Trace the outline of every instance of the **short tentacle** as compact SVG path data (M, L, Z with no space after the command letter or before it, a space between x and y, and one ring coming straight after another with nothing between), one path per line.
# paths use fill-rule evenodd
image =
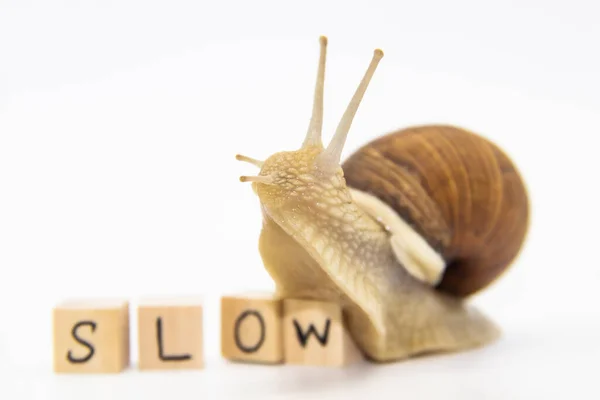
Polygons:
M249 163L254 165L260 168L263 166L264 162L264 161L259 160L246 156L239 154L237 154L236 157L237 160Z
M241 176L240 179L241 182L254 182L266 184L273 184L274 182L272 177L268 176Z

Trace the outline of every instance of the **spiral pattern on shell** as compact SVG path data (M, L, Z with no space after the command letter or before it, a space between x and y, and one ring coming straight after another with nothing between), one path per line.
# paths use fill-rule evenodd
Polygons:
M436 289L461 297L468 296L488 286L509 267L517 256L524 242L529 222L529 204L527 191L521 176L511 159L496 145L479 135L457 127L441 125L429 125L403 129L377 138L356 151L341 165L348 186L374 195L390 206L442 255L447 264L443 277Z

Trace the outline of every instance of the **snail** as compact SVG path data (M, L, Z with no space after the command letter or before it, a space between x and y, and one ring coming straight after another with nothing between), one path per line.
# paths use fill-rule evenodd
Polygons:
M500 328L468 301L471 296L495 282L517 258L525 241L529 218L529 201L524 181L514 164L499 147L479 134L452 125L422 125L398 130L381 136L362 146L341 164L341 154L353 119L383 54L382 50L376 49L364 75L327 146L321 141L327 38L322 35L311 119L304 140L298 149L276 152L263 161L239 154L235 157L261 169L257 175L240 177L241 182L249 182L260 201L263 224L257 246L264 266L274 282L278 296L333 301L341 305L347 330L366 358L375 362L389 362L429 353L459 351L487 345L500 337Z

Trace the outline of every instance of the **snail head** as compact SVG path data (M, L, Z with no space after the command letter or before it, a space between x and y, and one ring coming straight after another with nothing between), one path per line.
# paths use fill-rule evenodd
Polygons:
M346 188L340 164L340 160L343 148L354 117L370 81L384 53L379 49L375 50L369 66L344 113L330 142L325 148L322 143L323 103L327 42L327 37L320 36L320 52L311 119L304 141L299 149L291 151L283 151L275 153L263 161L239 154L235 157L239 160L250 163L260 168L258 175L252 176L240 176L240 182L251 182L254 190L260 198L263 205L270 207L276 207L295 199L310 197L315 195L311 188L319 191L341 189Z

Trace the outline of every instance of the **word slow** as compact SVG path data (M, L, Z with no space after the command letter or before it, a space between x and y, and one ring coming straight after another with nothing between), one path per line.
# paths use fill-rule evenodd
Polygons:
M362 355L344 327L341 308L338 304L304 299L281 299L269 294L250 294L221 297L221 353L224 358L238 362L270 364L287 364L341 367L363 359ZM54 369L57 373L119 373L130 366L130 303L126 300L89 300L70 300L57 305L53 310ZM143 370L172 369L203 369L203 306L200 300L175 298L171 300L141 300L137 306L137 319L138 369Z

